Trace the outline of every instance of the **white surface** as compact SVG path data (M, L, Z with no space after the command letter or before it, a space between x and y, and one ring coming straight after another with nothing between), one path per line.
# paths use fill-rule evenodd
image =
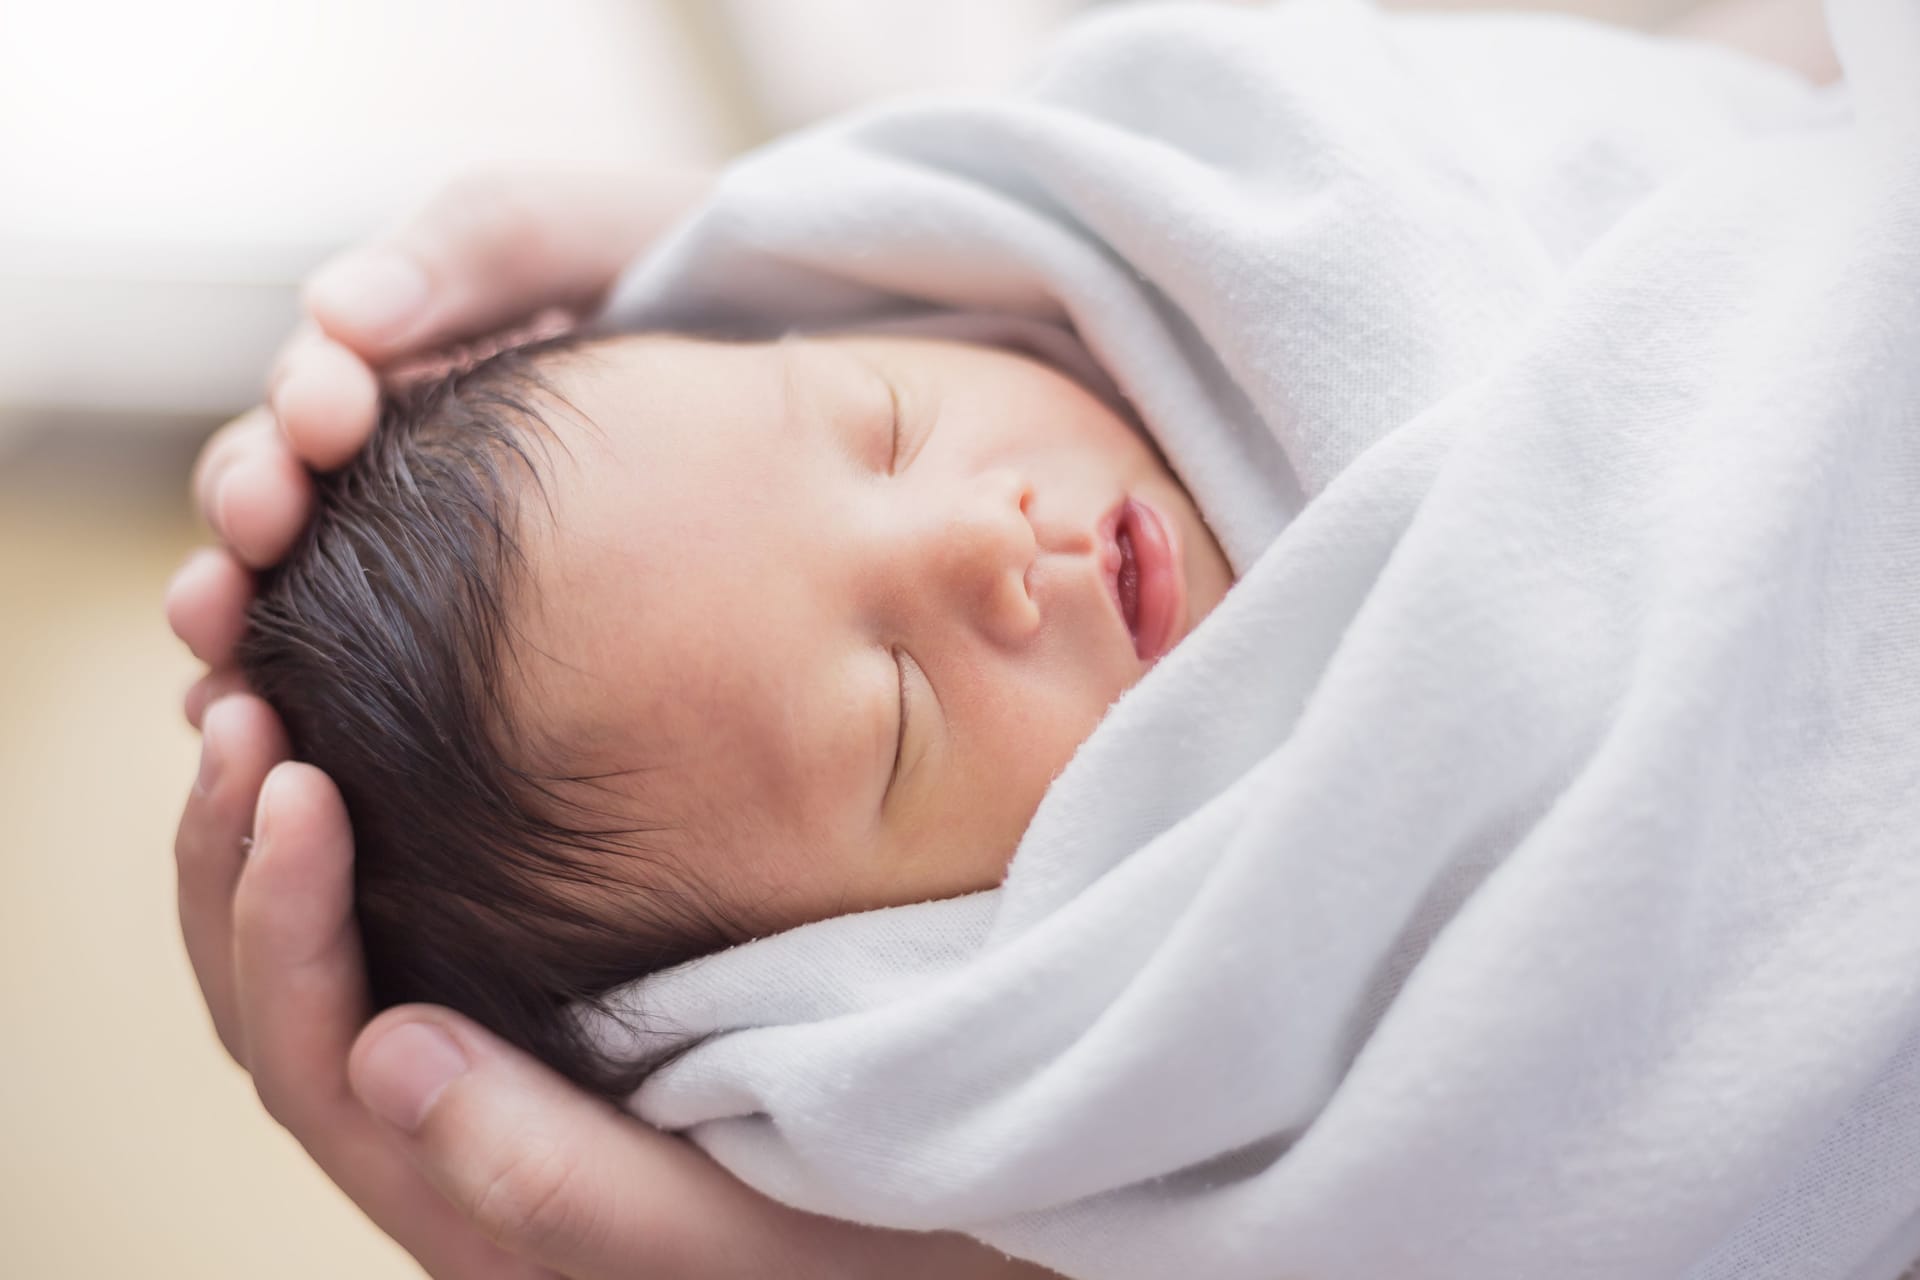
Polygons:
M127 0L66 4L0 0L0 424L46 409L165 415L231 413L256 399L270 353L294 320L296 282L318 259L397 217L455 174L494 163L719 163L740 140L896 91L989 86L1019 67L1075 0L989 0L962 6L918 0L576 0Z
M700 163L719 157L706 103L665 5L614 0L271 0L185 0L58 4L0 0L0 405L222 412L253 400L270 351L292 322L294 283L324 253L367 234L462 170L494 163Z

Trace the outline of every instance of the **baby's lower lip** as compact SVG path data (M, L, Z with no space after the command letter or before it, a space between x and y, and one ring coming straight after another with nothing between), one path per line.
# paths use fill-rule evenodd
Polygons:
M1119 532L1129 536L1138 578L1134 640L1137 657L1150 665L1172 648L1185 607L1185 591L1177 534L1171 522L1163 518L1153 506L1137 499L1130 499L1123 510Z

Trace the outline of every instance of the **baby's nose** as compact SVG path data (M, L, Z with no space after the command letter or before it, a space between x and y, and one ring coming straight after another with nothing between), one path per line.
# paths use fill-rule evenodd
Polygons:
M924 566L943 591L1000 644L1015 644L1029 637L1039 624L1039 611L1029 592L1028 575L1037 555L1037 541L1027 511L1032 489L1014 472L997 472L980 478L944 510L928 531Z

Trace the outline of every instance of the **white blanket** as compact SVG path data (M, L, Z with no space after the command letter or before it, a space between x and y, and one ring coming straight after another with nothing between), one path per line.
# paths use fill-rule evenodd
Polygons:
M1548 15L1388 18L1356 0L1299 0L1272 8L1127 8L1083 25L1016 97L895 105L795 138L737 165L708 208L623 283L608 314L618 324L760 333L961 311L1021 317L1074 332L1128 396L1200 504L1241 579L1213 616L1116 705L1050 790L998 891L814 923L659 975L623 993L649 1027L624 1052L686 1048L632 1099L639 1116L688 1135L749 1184L802 1209L893 1227L956 1228L1075 1277L1310 1280L1889 1277L1920 1251L1920 407L1920 6L1913 0L1834 0L1841 92L1718 49Z

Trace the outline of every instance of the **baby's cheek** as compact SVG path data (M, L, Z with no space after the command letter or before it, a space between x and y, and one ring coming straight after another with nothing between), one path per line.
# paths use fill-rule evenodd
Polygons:
M1018 720L1002 737L1002 748L997 757L1005 770L990 789L997 802L996 829L1002 862L1011 857L1050 788L1088 737L1092 734L1109 706L1125 691L1124 679L1111 675L1102 683L1077 682L1061 689L1050 699L1034 699L1026 704Z

